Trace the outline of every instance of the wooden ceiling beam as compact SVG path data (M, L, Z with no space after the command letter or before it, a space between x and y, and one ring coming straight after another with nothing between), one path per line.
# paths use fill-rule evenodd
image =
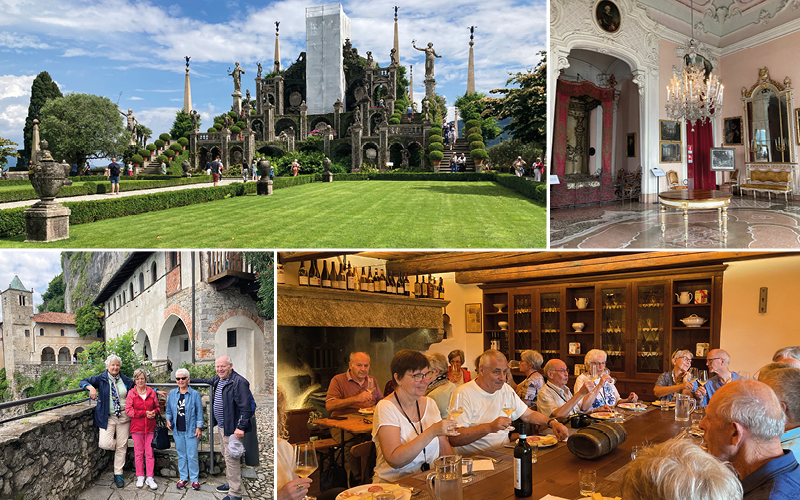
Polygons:
M465 271L455 272L455 283L464 284L495 283L545 279L592 274L601 275L612 273L648 269L692 266L752 259L778 257L793 254L789 252L644 252L616 255L601 258L585 259L506 268Z
M346 252L348 251L319 251L311 252L291 251L289 252L279 252L281 263L296 262L312 260L329 259L337 256L353 254L359 253L355 251Z
M411 257L406 259L391 260L387 262L387 272L397 273L420 274L429 274L503 268L528 265L553 263L577 259L603 258L612 255L618 255L618 253L582 252L450 252Z

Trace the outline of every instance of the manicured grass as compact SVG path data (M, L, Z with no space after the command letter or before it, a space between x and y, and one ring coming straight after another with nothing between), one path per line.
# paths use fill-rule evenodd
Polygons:
M0 246L74 248L436 248L543 248L546 244L546 207L493 182L393 181L363 181L355 182L313 183L275 191L273 196L246 195L229 199L91 223L70 226L70 239L48 244L24 244L24 235L0 241Z

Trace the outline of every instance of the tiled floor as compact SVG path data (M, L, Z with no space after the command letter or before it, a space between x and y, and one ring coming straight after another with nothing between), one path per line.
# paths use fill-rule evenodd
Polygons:
M757 199L734 196L728 211L728 234L727 243L723 241L722 232L718 229L717 210L689 211L689 230L688 241L684 243L684 227L682 211L667 209L665 237L662 237L659 205L634 202L622 202L551 210L550 248L580 248L585 249L612 248L641 249L645 248L664 249L678 248L709 249L800 249L800 203L791 201L787 204L782 198L770 201L762 197Z

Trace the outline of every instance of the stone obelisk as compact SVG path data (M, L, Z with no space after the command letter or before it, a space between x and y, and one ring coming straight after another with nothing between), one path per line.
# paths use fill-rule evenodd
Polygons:
M184 97L184 101L183 110L186 114L190 114L192 110L191 91L190 85L189 62L190 57L186 56L185 80Z
M414 102L413 89L413 65L409 65L410 70L410 74L409 93L409 101L413 103Z
M393 47L395 51L395 60L399 66L400 59L399 50L399 42L398 19L398 8L396 5L394 8L395 12L394 19L394 43Z
M273 71L276 73L280 72L280 57L279 34L279 26L280 22L276 20L275 24L276 28L276 34L274 54L274 67Z
M473 51L474 41L474 30L477 26L470 26L469 58L468 61L468 76L466 94L474 94L475 92L474 62L474 55Z

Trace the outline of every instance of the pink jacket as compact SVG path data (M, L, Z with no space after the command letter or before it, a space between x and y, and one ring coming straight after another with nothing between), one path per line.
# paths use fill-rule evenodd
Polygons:
M131 418L130 433L153 433L156 426L156 418L150 419L146 418L146 411L155 410L157 415L160 413L157 393L151 387L147 386L147 393L144 401L138 394L136 387L131 388L128 392L126 400L125 411L127 415Z

